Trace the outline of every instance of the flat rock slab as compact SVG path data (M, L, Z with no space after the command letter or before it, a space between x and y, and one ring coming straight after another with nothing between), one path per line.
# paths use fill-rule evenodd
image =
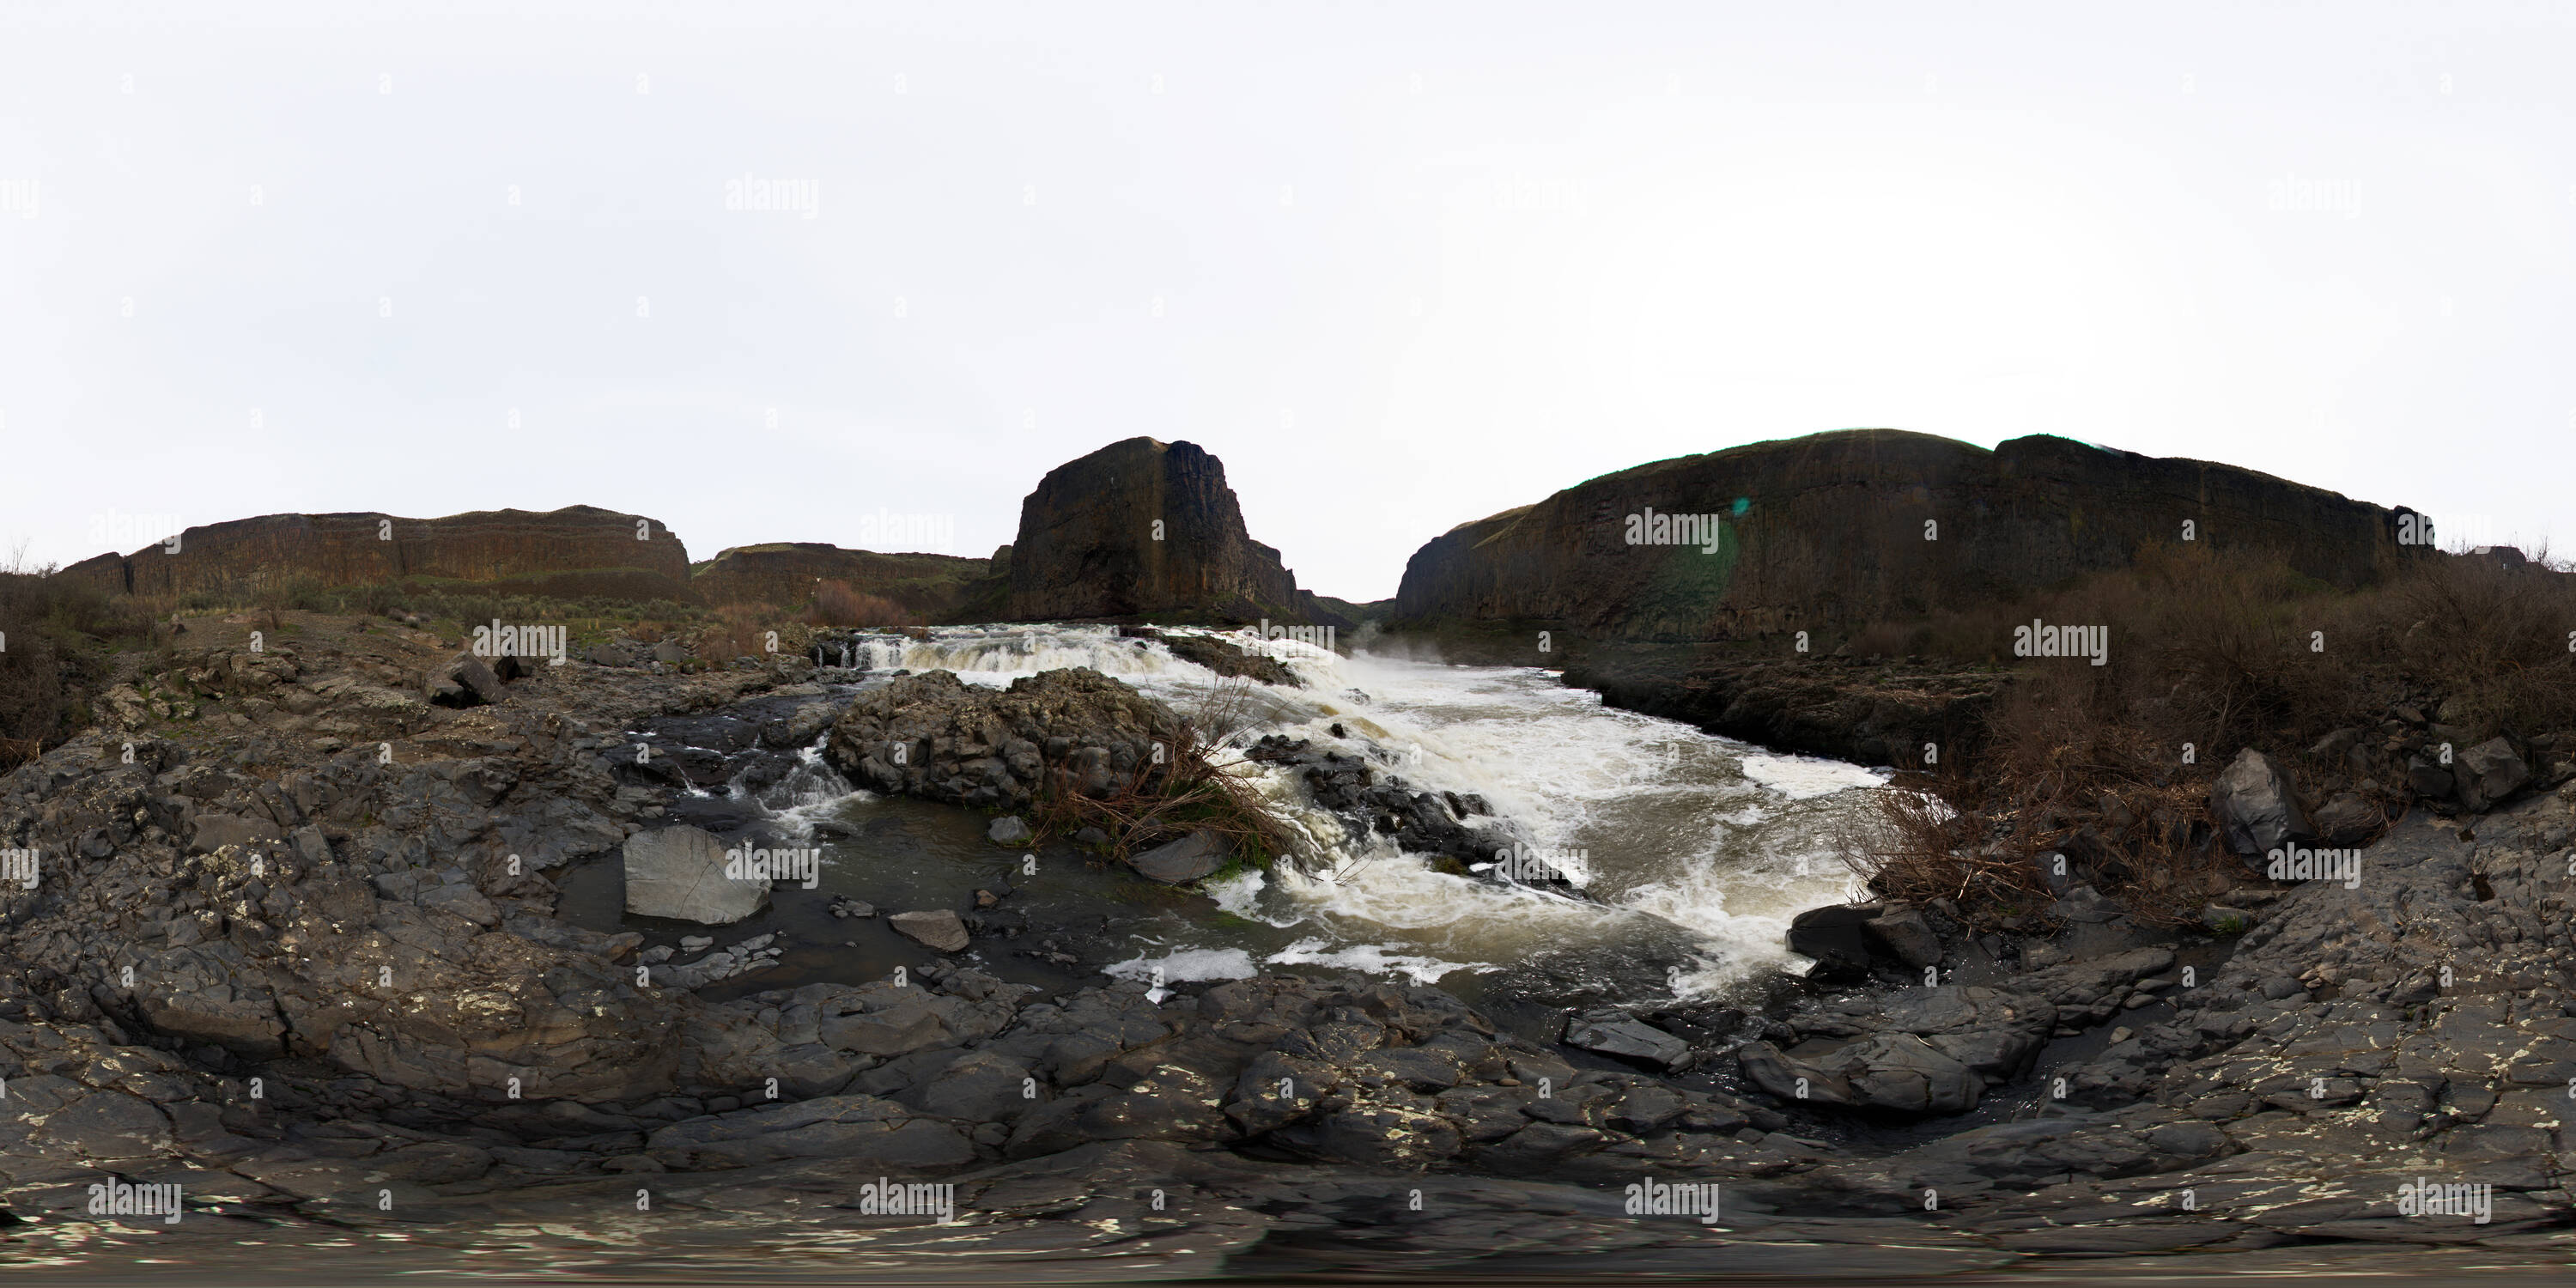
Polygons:
M1203 878L1221 868L1231 856L1231 849L1223 839L1210 832L1200 831L1134 856L1129 863L1142 875L1171 884L1178 884Z
M1569 1026L1565 1040L1572 1045L1597 1052L1668 1065L1676 1063L1688 1054L1689 1046L1681 1039L1635 1019L1620 1018L1604 1020L1578 1020Z
M680 825L634 836L625 843L626 912L722 926L752 915L769 901L768 882L733 880L726 876L724 846L715 836L696 827Z
M905 936L941 952L950 953L961 951L968 946L968 934L959 915L951 910L942 909L891 914L886 920L890 927Z

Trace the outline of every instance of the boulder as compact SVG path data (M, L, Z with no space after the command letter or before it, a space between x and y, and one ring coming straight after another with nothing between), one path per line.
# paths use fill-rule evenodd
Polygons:
M1219 869L1231 858L1231 845L1214 833L1202 830L1132 857L1130 863L1140 874L1162 882L1179 884L1200 879Z
M1879 904L1827 906L1800 913L1792 921L1786 935L1786 947L1792 952L1816 961L1815 973L1820 977L1867 974L1871 959L1869 942L1863 927L1884 911Z
M2362 844L2372 838L2383 822L2382 812L2355 792L2342 792L2331 798L2317 810L2312 820L2321 841L2328 846L2342 847Z
M2472 810L2484 812L2499 804L2531 779L2530 769L2505 738L2496 737L2467 748L2455 757L2454 776L2457 790L2462 803Z
M964 950L969 944L968 934L958 913L951 909L915 911L893 914L885 919L890 928L914 940L943 953L952 953Z
M1918 969L1939 964L1945 953L1938 937L1921 910L1899 905L1892 905L1879 916L1863 923L1865 937L1908 966Z
M1034 833L1021 818L1013 814L993 819L988 827L987 838L997 844L1008 846L1022 846L1028 844Z
M2246 749L2217 777L2210 792L2210 808L2228 845L2236 854L2255 859L2292 842L2315 840L2314 830L2298 804L2290 775L2276 759L2251 747Z
M768 882L727 878L724 844L711 834L693 826L678 825L631 837L625 844L626 912L715 925L729 924L751 916L769 901Z
M482 660L470 654L459 654L429 676L427 695L433 703L453 707L465 707L501 702L506 696L505 684Z
M1681 1039L1629 1016L1578 1019L1569 1025L1565 1040L1570 1044L1591 1051L1669 1066L1679 1063L1689 1054L1688 1044Z
M2107 923L2123 915L2123 909L2103 896L2090 884L2072 886L2061 899L2049 907L2048 912L2052 915L2071 921L2093 924Z
M2407 787L2416 797L2435 802L2448 801L2454 795L2455 781L2452 772L2430 757L2419 754L2409 757L2406 769Z

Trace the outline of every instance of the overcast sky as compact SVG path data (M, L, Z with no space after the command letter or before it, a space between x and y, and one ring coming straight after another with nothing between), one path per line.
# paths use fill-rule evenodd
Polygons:
M791 539L862 545L863 515L954 516L953 553L984 554L1013 536L1020 501L1049 467L1129 435L1192 440L1222 457L1255 537L1279 548L1307 588L1360 600L1392 594L1413 549L1449 527L1640 462L1824 429L1892 425L1986 444L2035 431L2236 464L2444 518L2447 537L2576 542L2576 6L2475 4L2047 5L1086 3L631 6L655 18L597 18L586 5L73 5L0 11L0 543L58 563L145 542L105 526L111 513L200 523L281 511L449 512L586 503L663 519L701 560L728 545Z

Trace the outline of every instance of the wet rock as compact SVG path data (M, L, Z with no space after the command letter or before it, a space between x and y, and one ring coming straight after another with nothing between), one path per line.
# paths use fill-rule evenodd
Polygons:
M1017 815L1008 815L993 819L987 830L988 839L997 844L1008 846L1024 846L1034 837L1031 828Z
M1158 881L1179 885L1212 874L1232 858L1231 846L1219 835L1202 829L1177 840L1133 856L1129 862L1138 873Z
M1301 687L1303 683L1289 667L1273 658L1247 649L1226 638L1189 633L1171 634L1157 632L1155 637L1160 638L1175 657L1204 666L1218 675L1248 678L1264 684Z
M2238 934L2252 928L2260 920L2255 914L2245 910L2217 904L2210 904L2201 909L2200 920L2203 926L2214 933L2223 934Z
M2260 856L2296 841L2315 840L2315 832L2299 807L2288 771L2277 760L2253 748L2245 748L2214 782L2210 794L2210 808L2229 847L2241 856Z
M1690 1050L1684 1040L1624 1015L1580 1018L1569 1025L1565 1039L1568 1044L1592 1051L1668 1066L1680 1063Z
M2051 914L2070 921L2094 924L2108 923L2123 915L2122 908L2103 897L2090 884L2072 886L2062 898L2048 909Z
M693 826L677 825L629 838L624 847L627 912L714 925L730 924L750 916L769 902L768 882L736 880L726 876L725 846L714 835Z
M938 909L892 914L886 918L887 926L907 937L943 953L961 952L968 946L969 936L960 916L954 910Z
M1921 910L1892 905L1879 916L1863 923L1862 928L1868 939L1906 965L1918 969L1939 964L1945 954L1938 936Z
M1499 860L1513 847L1513 837L1496 829L1466 827L1457 806L1474 804L1463 797L1454 805L1446 796L1413 790L1401 776L1385 773L1367 758L1315 747L1310 739L1291 739L1275 734L1260 739L1245 751L1248 759L1282 768L1299 779L1317 806L1335 813L1354 833L1388 835L1404 850L1454 861L1441 870L1465 876L1467 865ZM1521 883L1565 885L1561 878L1541 871L1519 873Z
M835 768L862 787L975 807L1026 808L1041 790L1062 789L1098 797L1131 786L1149 790L1164 775L1180 722L1168 707L1119 681L1084 667L1020 678L1006 691L967 686L946 670L902 677L860 695L833 725L824 753Z
M1802 912L1793 918L1786 936L1786 945L1791 952L1816 960L1818 975L1866 975L1871 961L1869 942L1864 927L1884 910L1879 904L1829 906Z

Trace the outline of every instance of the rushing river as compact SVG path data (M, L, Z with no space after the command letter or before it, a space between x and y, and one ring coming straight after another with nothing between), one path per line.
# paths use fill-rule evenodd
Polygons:
M1794 913L1848 897L1852 880L1828 841L1834 823L1885 781L1882 773L1838 762L1768 753L1673 722L1619 710L1539 669L1453 665L1361 651L1349 656L1286 640L1260 644L1307 682L1304 687L1252 685L1258 719L1235 742L1274 732L1371 759L1414 789L1480 794L1519 844L1567 875L1589 898L1475 876L1448 875L1378 835L1351 836L1338 818L1311 805L1285 771L1242 763L1300 833L1309 863L1217 882L1207 891L1224 917L1170 908L1125 925L1136 955L1113 970L1175 981L1245 976L1264 965L1321 964L1440 984L1474 997L1495 988L1527 998L1586 991L1633 997L1637 979L1655 980L1666 997L1715 994L1804 965L1781 946ZM968 683L999 686L1048 669L1085 666L1122 679L1188 712L1220 681L1211 671L1106 627L943 628L924 641L878 636L855 645L847 660L875 676L946 668ZM818 790L818 774L786 785L802 804L779 821L797 830L827 814L853 824L887 807L871 794ZM829 844L833 887L864 893L918 872L870 871L886 860L863 843Z

